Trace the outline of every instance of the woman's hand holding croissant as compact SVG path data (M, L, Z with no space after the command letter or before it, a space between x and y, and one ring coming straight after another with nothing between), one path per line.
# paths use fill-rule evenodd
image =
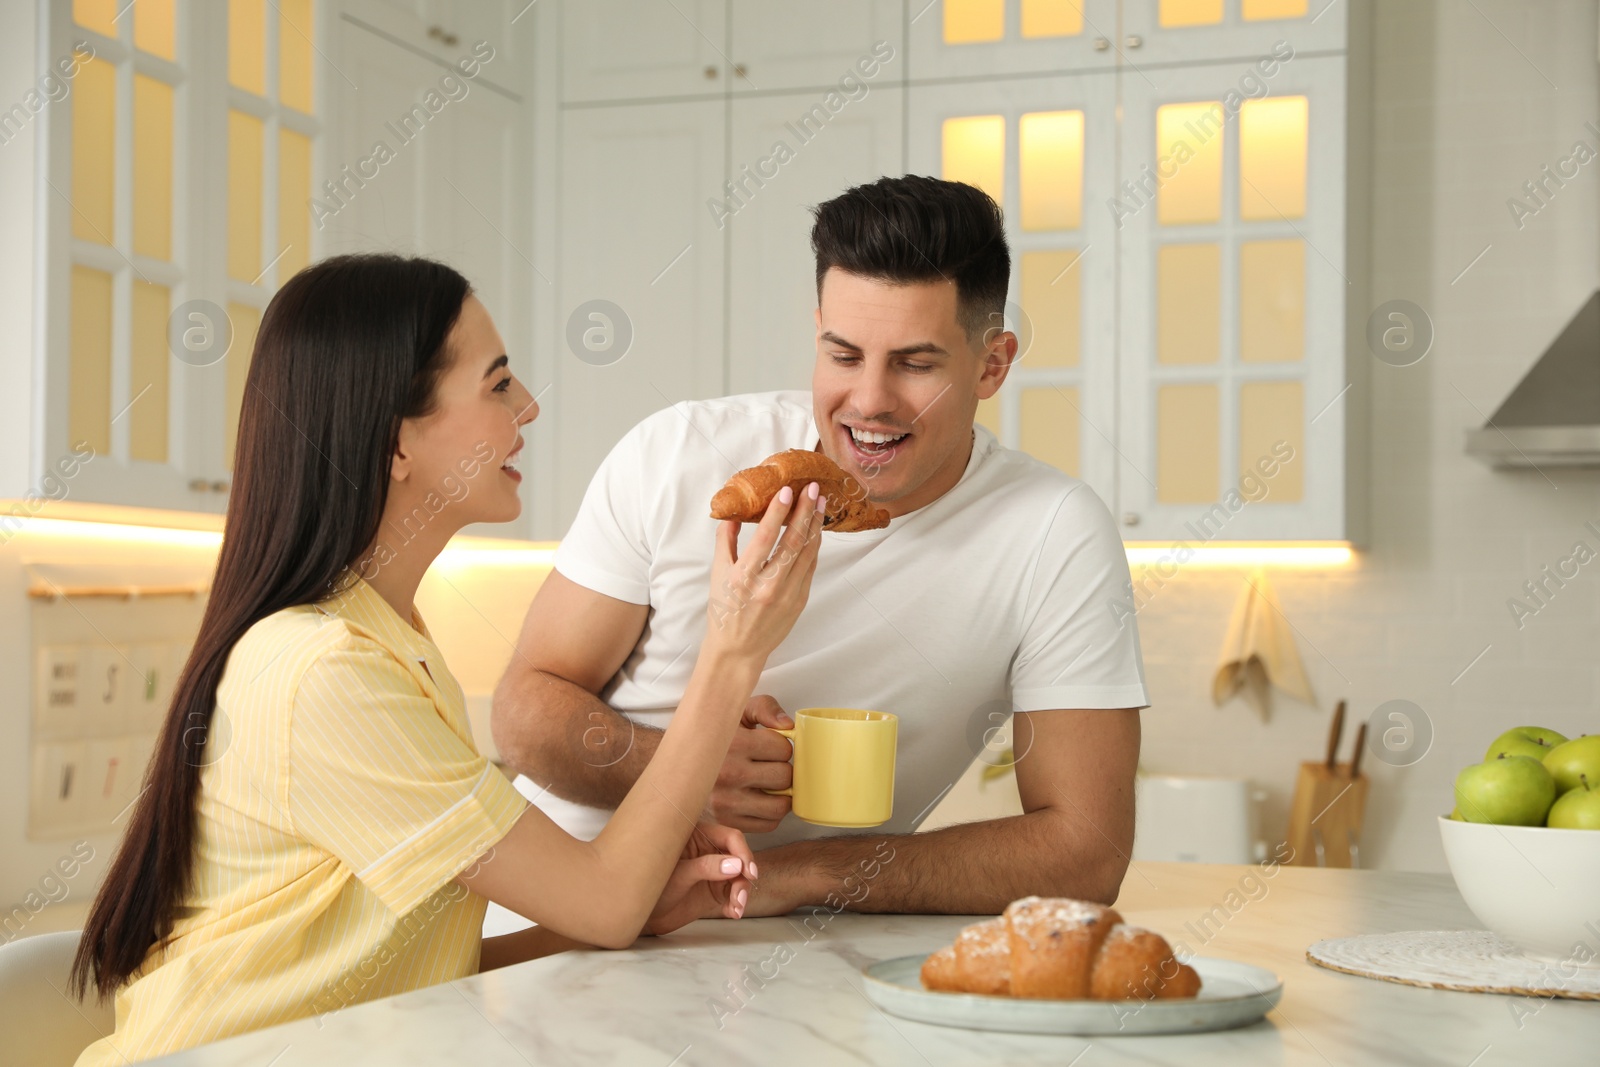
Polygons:
M706 648L762 663L787 635L806 603L818 556L823 520L823 502L814 481L799 495L787 487L774 497L741 555L737 545L741 523L729 519L719 523L712 568Z

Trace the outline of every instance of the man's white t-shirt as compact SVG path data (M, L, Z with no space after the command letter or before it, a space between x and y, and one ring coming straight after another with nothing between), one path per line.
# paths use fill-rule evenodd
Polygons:
M771 695L786 712L820 705L892 711L899 719L894 814L883 832L910 833L977 756L988 733L1012 711L1141 708L1148 705L1125 553L1110 513L1087 485L1021 452L1002 447L988 429L976 425L972 453L960 481L940 498L873 531L823 534L808 604L785 641L769 658L754 692ZM625 435L600 466L553 561L564 577L604 595L652 608L639 644L598 696L635 721L664 729L687 687L706 628L716 521L709 517L709 500L733 473L785 448L813 449L818 441L810 392L784 391L680 403L649 416ZM517 786L568 831L588 840L598 833L610 813L560 799L521 778ZM806 824L791 813L774 833L749 835L755 849L844 831ZM741 530L741 549L755 530L749 523Z

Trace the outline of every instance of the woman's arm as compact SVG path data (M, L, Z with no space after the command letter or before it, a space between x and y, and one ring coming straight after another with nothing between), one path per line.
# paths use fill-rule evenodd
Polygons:
M468 888L564 936L602 947L627 947L641 932L701 815L721 764L768 655L791 629L808 595L821 533L820 507L808 492L789 510L788 501L776 497L740 560L737 551L738 523L724 522L718 528L707 636L682 700L655 754L602 832L592 843L574 840L532 805L511 830L456 880Z

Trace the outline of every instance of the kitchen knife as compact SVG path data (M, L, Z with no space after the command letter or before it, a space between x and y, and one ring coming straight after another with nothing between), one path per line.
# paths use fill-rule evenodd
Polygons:
M1346 701L1341 698L1336 707L1331 726L1325 763L1326 768L1331 772L1335 771L1337 749L1342 733L1346 707Z

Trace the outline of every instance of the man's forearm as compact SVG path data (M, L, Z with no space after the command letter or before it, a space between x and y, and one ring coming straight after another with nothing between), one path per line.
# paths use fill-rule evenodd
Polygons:
M559 934L545 927L534 926L524 930L482 939L479 973L577 948L593 947Z
M1116 896L1129 859L1127 852L1104 838L1066 837L1059 812L1044 810L1022 815L907 835L855 835L797 842L756 853L760 873L746 915L780 915L807 905L867 912L994 915L1014 899L1031 894L1074 897L1110 903Z
M616 808L648 764L664 731L637 723L613 709L584 688L547 672L523 671L514 678L508 674L494 696L495 702L521 709L516 716L497 716L496 743L506 763L555 795L570 801L608 809Z

